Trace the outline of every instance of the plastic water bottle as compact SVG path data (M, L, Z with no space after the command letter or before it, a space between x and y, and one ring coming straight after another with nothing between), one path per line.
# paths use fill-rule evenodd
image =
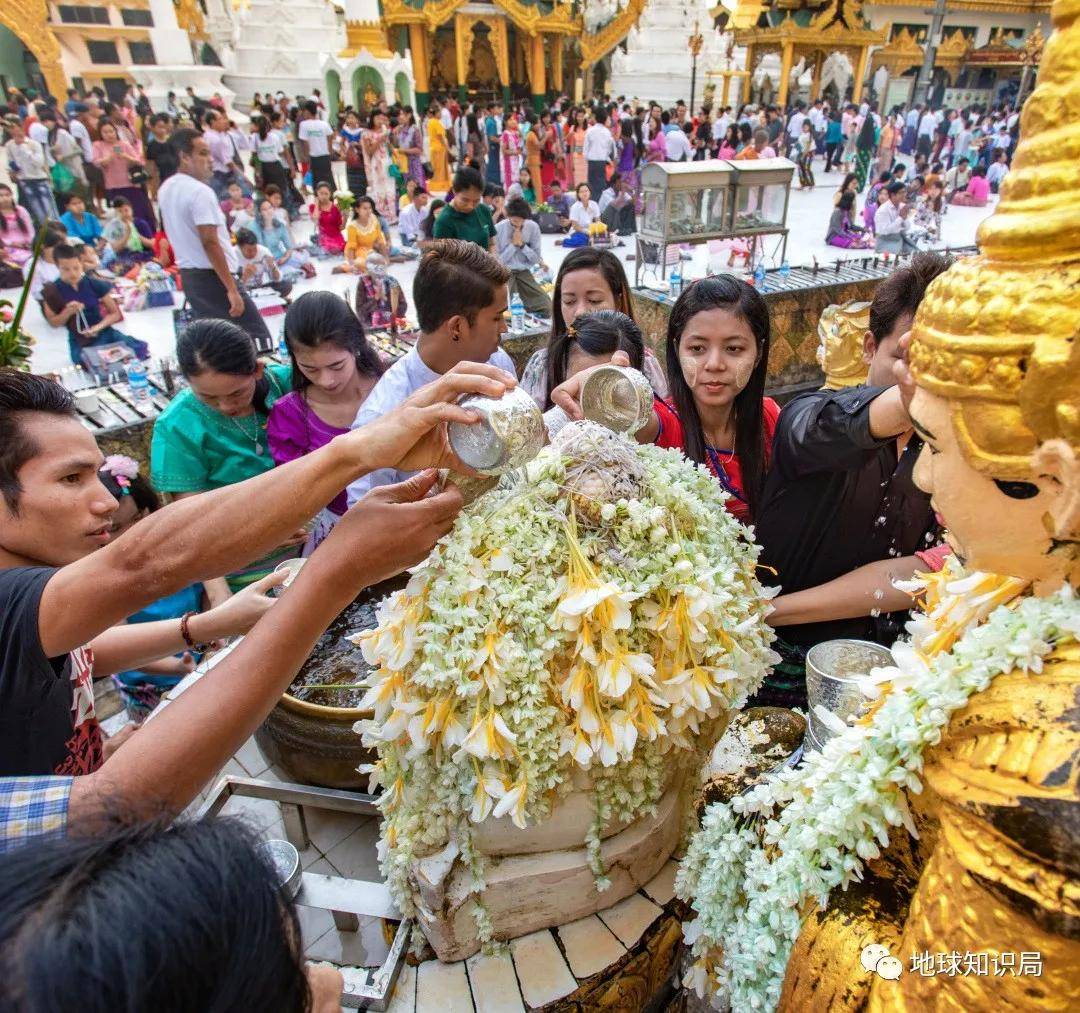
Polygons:
M677 299L682 290L682 274L680 265L678 264L673 266L670 276L670 291L673 298Z
M516 290L510 300L511 328L512 334L522 334L525 328L524 315L524 306L519 294Z
M764 293L765 289L766 271L764 264L760 260L754 271L754 283L759 292Z
M782 263L779 272L781 279L785 280L790 276L791 268L787 259L785 258Z
M145 404L151 401L151 394L148 376L146 368L140 360L131 360L125 367L127 380L133 401L137 404Z
M278 340L276 349L278 357L287 363L290 358L289 348L285 336L283 329Z

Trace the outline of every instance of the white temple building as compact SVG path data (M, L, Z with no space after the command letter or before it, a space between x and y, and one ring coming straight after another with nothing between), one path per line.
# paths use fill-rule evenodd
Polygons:
M344 14L328 0L252 0L234 10L231 0L209 0L207 26L210 40L224 67L224 81L237 97L237 103L244 108L249 106L254 93L283 91L290 96L309 95L315 87L325 90L322 68L327 56L342 51L346 42Z
M697 62L696 103L700 104L705 86L711 81L705 75L708 70L725 66L726 36L714 28L710 9L717 5L709 0L649 0L636 28L630 32L624 47L616 48L611 57L611 77L607 89L613 97L624 94L628 100L636 97L644 102L654 99L666 108L679 100L690 101L691 59L689 40L696 26L703 38L703 46ZM733 65L742 67L740 53Z

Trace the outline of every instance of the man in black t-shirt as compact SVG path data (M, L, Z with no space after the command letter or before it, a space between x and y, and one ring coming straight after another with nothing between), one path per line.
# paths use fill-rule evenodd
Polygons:
M813 391L796 397L784 407L778 421L755 535L762 546L761 562L777 570L776 582L786 594L820 585L872 561L912 555L938 542L938 531L928 496L914 485L912 472L921 447L893 370L901 356L900 339L909 329L929 283L947 268L950 260L938 254L920 253L881 283L870 306L870 328L864 336L864 357L869 367L867 383L850 389ZM906 613L785 626L776 645L784 660L767 679L755 703L806 707L804 659L807 650L816 643L835 638L870 639L889 646L895 641Z
M178 159L175 149L169 142L173 127L172 119L165 113L159 113L151 120L151 132L146 144L147 163L152 165L156 174L156 186L160 186L166 180L178 171Z
M119 505L98 478L103 454L75 415L71 395L57 383L29 374L0 369L0 776L90 775L102 764L102 743L93 708L92 653L86 646L97 636L150 603L190 585L240 568L283 542L351 482L379 467L419 468L449 466L456 462L446 443L443 422L474 420L455 403L463 392L500 396L514 379L492 367L467 362L416 393L395 411L307 456L245 482L170 504L112 539L112 515ZM346 595L330 613L317 604L324 625L297 633L297 644L310 632L316 637L359 589L418 562L450 526L462 502L455 490L421 500L435 482L430 471L412 486L363 498L335 550L342 563L325 560L330 599ZM290 630L263 629L271 644L256 666L270 665L269 683L288 677L276 690L279 697L311 646L304 649L289 674ZM219 733L233 737L260 715L230 713L218 704ZM192 778L175 760L152 779ZM259 706L273 703L258 683L251 690ZM251 725L234 749L255 729Z

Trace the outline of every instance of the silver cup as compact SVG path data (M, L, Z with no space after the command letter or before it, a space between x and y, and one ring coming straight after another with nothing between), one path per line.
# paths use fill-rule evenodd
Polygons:
M534 399L520 387L514 387L498 399L479 395L467 395L460 400L460 405L479 415L481 420L474 424L451 423L447 428L450 445L463 463L486 475L497 475L525 464L537 455L545 443L545 429L542 414Z
M806 659L806 678L809 707L808 722L808 742L817 747L824 745L835 734L826 727L816 715L815 708L819 704L845 722L850 717L859 715L869 701L855 681L867 675L873 668L892 664L891 652L880 644L852 639L839 639L818 643L808 651Z
M653 391L648 379L636 369L614 365L596 367L587 377L581 387L581 406L584 417L618 433L635 433L647 424L652 413Z

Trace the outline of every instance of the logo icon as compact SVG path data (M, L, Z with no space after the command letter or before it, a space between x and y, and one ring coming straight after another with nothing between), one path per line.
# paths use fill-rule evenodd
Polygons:
M886 980L894 981L899 979L903 971L903 965L901 961L889 954L887 947L880 944L872 943L863 948L859 960L866 971L875 973L880 977Z

